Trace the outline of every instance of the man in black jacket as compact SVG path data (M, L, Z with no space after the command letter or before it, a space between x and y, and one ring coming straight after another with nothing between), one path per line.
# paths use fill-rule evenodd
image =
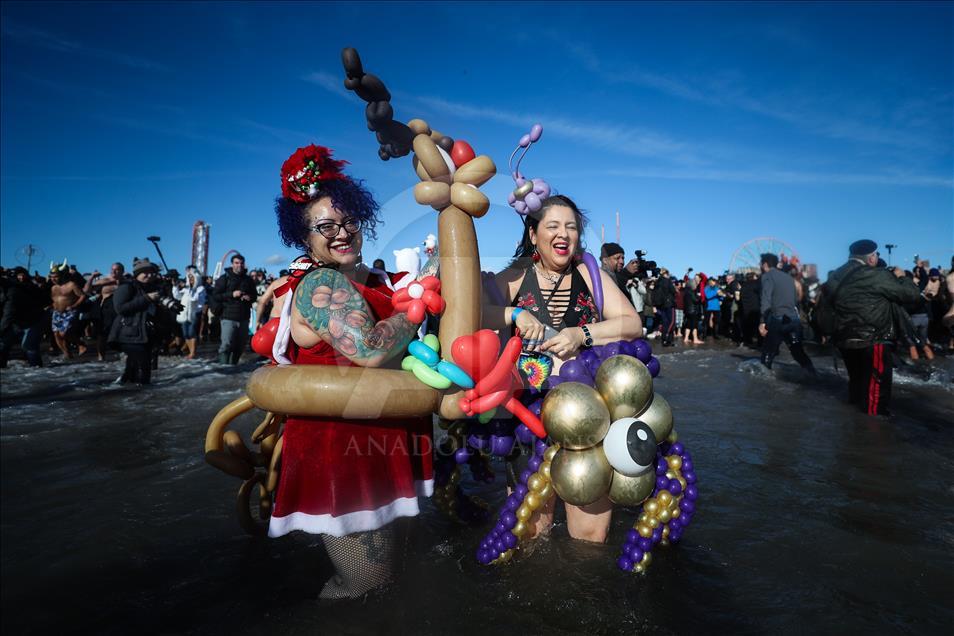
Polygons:
M108 340L110 344L117 345L127 355L124 374L118 379L119 383L135 382L140 385L148 385L151 380L153 335L151 325L156 314L156 305L159 295L157 283L158 267L146 258L134 260L133 271L134 279L121 282L112 297L114 309L117 314L112 324Z
M3 286L2 291L2 310L0 310L0 368L6 367L10 350L14 342L18 340L26 356L28 364L32 366L42 366L40 351L40 345L42 334L42 323L45 317L44 307L46 303L42 290L31 281L28 271L22 267L16 267L13 271L15 277L12 281L5 278L0 282Z
M214 298L220 305L221 342L218 352L218 362L225 364L237 364L244 349L247 340L251 308L257 298L256 287L254 282L245 271L245 259L241 254L235 254L231 260L231 269L227 271L216 281L213 293Z
M877 244L869 240L859 240L850 246L850 257L847 263L830 274L827 285L835 316L835 344L841 351L849 376L849 396L851 403L859 404L868 415L887 415L892 382L892 353L898 334L895 318L898 309L895 305L916 302L920 292L914 282L906 278L901 267L891 271L876 267L878 261Z
M669 271L665 268L661 268L659 277L656 282L653 300L654 305L660 316L662 347L674 346L673 337L675 330L674 308L675 304L675 287L671 280Z

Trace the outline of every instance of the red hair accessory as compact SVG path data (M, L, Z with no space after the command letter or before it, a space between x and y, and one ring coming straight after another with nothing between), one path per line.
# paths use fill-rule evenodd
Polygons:
M306 147L300 148L282 165L281 174L283 196L300 203L306 203L318 196L318 186L321 181L338 180L348 179L341 171L347 161L331 159L331 149L313 144Z

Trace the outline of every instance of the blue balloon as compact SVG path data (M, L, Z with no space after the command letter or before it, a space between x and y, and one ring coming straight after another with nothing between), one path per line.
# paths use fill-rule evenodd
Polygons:
M595 378L598 369L601 363L601 361L597 353L591 349L585 349L579 354L578 359L584 363L591 376ZM561 376L562 374L562 367L561 369Z
M581 382L585 384L592 384L592 378L587 369L586 365L579 360L571 359L564 363L560 370L560 376L563 380L568 381Z
M635 357L637 349L635 341L630 341L624 340L620 342L620 354Z
M647 341L641 339L634 342L636 349L635 357L644 363L648 363L652 355L652 351L651 347Z
M650 373L653 378L657 377L660 371L660 364L658 358L652 356L646 365Z

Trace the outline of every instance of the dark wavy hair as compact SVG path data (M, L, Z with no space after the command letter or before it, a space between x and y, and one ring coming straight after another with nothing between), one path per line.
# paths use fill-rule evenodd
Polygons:
M511 265L520 264L525 264L532 258L534 247L530 239L530 228L536 233L540 222L550 208L556 206L564 206L571 209L576 219L580 237L577 253L581 254L585 248L583 237L587 220L585 215L569 197L557 194L546 198L542 201L540 210L535 213L531 212L525 217L524 228L521 240L515 252Z
M299 203L287 197L276 197L275 211L278 222L280 236L284 245L298 248L307 253L309 248L307 239L311 229L306 222L306 211L309 205L325 196L330 198L335 208L361 220L363 233L367 238L376 239L376 227L379 222L379 206L362 180L348 178L322 182L318 196L309 203Z

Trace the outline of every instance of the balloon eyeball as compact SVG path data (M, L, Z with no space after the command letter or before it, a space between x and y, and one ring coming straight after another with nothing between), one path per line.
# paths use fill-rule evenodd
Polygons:
M635 418L630 417L617 420L612 423L603 442L603 449L609 462L616 471L628 477L635 477L655 466L656 460L657 441L653 432L646 424Z
M439 146L436 146L437 149L448 168L449 173L452 177L457 169L457 168L449 153Z

